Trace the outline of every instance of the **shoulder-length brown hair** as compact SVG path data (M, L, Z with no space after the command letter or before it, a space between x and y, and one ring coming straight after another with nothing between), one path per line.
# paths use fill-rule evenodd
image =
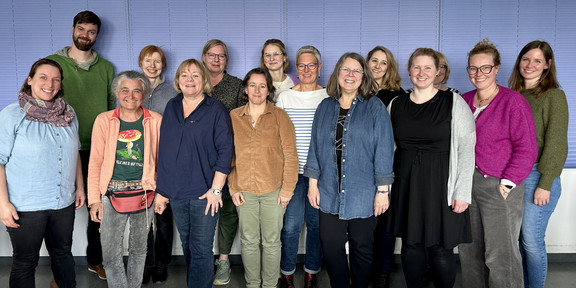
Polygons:
M524 87L525 83L524 78L520 73L520 62L522 61L522 57L529 51L533 49L539 49L544 53L545 60L548 65L548 69L544 69L536 87L534 89L536 97L539 97L551 89L560 87L556 75L556 70L553 51L550 45L546 41L535 40L525 45L520 52L517 58L511 75L508 82L508 87L516 91L521 91Z
M268 91L267 99L268 101L273 103L273 97L275 92L275 88L273 85L273 81L271 76L267 68L257 67L258 68L254 68L248 72L242 81L243 93L243 99L246 103L248 100L248 96L245 90L248 87L251 76L255 74L264 75L265 78Z
M366 61L369 62L374 53L378 51L385 53L387 60L387 70L380 83L378 83L380 88L384 89L388 89L394 91L401 90L401 77L400 77L398 64L393 55L391 51L387 48L383 46L376 46L369 52L366 57Z
M42 65L49 65L55 67L59 70L60 76L60 89L54 97L54 99L59 98L64 96L64 85L63 81L64 77L63 71L60 65L56 61L46 58L42 58L33 63L29 72L28 76L25 80L19 92L27 93L25 94L32 96L31 86L28 82L28 78L33 78L36 73L38 68Z
M192 58L184 60L179 66L176 72L175 77L173 81L173 87L178 93L182 93L182 92L179 86L179 78L186 68L187 68L191 65L196 65L198 68L203 79L203 92L209 95L212 91L212 87L207 70L205 66L202 62Z
M343 65L344 61L349 58L353 59L359 62L362 68L363 72L362 77L362 81L358 92L365 98L363 99L368 99L373 96L377 94L378 90L378 86L372 75L371 71L367 67L366 61L360 54L353 52L347 52L342 55L335 66L334 70L329 79L326 87L327 93L331 98L337 99L340 97L342 92L338 80L340 69Z

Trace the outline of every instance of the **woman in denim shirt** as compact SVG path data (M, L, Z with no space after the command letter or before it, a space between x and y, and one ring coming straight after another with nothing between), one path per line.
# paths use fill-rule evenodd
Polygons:
M315 114L307 163L304 169L304 175L310 178L308 197L312 206L320 210L320 236L329 276L332 287L368 287L372 271L373 233L377 223L377 216L385 212L389 205L388 194L390 185L393 181L392 167L393 153L393 136L389 115L383 103L375 96L378 88L362 56L356 53L345 53L339 60L328 82L327 93L331 96L322 101ZM350 263L348 263L345 246L349 241Z

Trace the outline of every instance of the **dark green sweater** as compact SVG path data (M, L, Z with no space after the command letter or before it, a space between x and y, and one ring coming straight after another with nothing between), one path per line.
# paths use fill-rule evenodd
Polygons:
M98 114L116 108L115 97L111 90L111 85L114 75L114 70L112 64L103 58L99 57L96 51L92 50L94 58L92 62L84 69L78 65L73 59L67 56L68 47L65 48L47 57L59 63L63 70L64 77L63 81L64 97L67 101L75 110L79 124L79 136L81 144L80 150L86 151L90 149L90 145L92 129L93 124Z
M538 163L538 170L542 175L539 182L538 187L549 191L555 178L560 176L566 160L568 151L567 135L568 127L568 106L565 92L559 89L552 89L548 91L540 97L536 98L531 89L521 91L521 94L526 98L529 103L533 113L536 131L538 152L538 157L536 162Z

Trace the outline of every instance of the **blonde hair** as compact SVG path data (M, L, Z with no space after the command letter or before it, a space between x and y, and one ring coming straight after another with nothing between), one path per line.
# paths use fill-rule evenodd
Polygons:
M175 77L173 81L173 87L177 92L182 93L182 92L179 86L179 77L189 66L194 65L198 68L203 79L203 92L207 94L212 93L212 85L209 79L207 70L204 64L196 59L190 58L191 59L184 60L179 66L176 72Z

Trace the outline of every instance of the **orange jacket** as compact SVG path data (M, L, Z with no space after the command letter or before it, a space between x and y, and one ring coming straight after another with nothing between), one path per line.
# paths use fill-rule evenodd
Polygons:
M119 112L120 107L114 110L105 112L98 115L94 123L91 140L91 148L88 172L88 205L95 203L101 203L101 195L105 194L113 174L116 156L117 140L120 127ZM156 190L156 168L158 149L160 126L162 116L158 113L146 109L142 107L144 115L143 123L144 145L142 185L145 190Z

